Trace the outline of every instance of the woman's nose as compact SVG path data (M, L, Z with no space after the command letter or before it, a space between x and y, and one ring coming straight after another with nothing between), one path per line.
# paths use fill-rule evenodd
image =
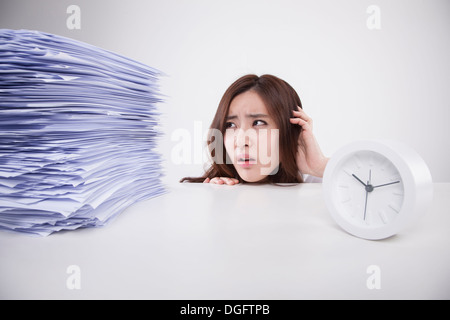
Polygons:
M255 138L253 133L251 129L245 130L241 128L240 127L235 134L235 141L236 147L240 148L247 147L251 147Z

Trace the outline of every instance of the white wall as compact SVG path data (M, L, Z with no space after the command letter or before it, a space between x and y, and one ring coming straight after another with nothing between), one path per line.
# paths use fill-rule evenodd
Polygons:
M193 164L177 165L172 162L171 151L180 143L171 140L172 134L182 129L188 130L192 136L192 153L199 142L193 128L207 130L222 94L235 79L247 73L271 73L288 81L299 93L305 110L314 120L316 135L325 153L330 155L345 143L362 138L390 138L403 141L417 150L428 164L435 182L450 182L450 125L450 0L313 0L307 1L267 0L161 0L157 1L65 0L2 0L0 6L0 28L33 29L57 34L81 40L135 59L159 69L167 74L162 83L162 92L168 96L166 103L160 106L163 112L162 125L165 136L161 141L161 151L166 159L166 183L176 183L183 175L201 175L203 165L195 162L194 153L191 158ZM67 7L72 4L79 5L81 29L69 30L66 25ZM373 11L367 12L370 5L379 7L380 29L370 30L367 25L375 17Z

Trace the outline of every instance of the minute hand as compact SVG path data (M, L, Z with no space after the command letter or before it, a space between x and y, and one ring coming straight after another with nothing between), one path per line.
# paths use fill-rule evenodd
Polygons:
M385 186L394 184L399 183L400 183L400 181L396 181L394 182L388 183L375 186L372 187L375 188L376 188Z

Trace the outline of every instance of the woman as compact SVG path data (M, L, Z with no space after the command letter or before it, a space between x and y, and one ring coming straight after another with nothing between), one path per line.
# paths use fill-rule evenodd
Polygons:
M255 75L246 75L235 81L226 91L221 100L211 125L207 142L212 160L212 164L202 177L185 177L180 182L198 182L233 185L244 182L253 183L298 183L305 182L305 177L322 177L328 158L324 156L312 132L312 120L302 109L300 98L293 88L286 82L272 75L264 75L259 77Z

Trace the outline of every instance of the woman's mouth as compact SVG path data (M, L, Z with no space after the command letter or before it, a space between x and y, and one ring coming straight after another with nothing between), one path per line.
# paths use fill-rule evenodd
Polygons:
M245 168L250 166L256 164L256 160L247 155L240 155L237 159L237 164Z

